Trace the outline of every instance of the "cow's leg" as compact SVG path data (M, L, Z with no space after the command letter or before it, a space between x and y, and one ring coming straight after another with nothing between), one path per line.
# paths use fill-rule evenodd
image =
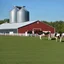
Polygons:
M48 37L48 40L51 40L51 37Z
M42 35L39 35L40 39L42 39Z
M62 37L60 37L60 43L62 41Z
M55 37L57 43L57 41L58 37Z
M51 40L51 37L49 33L48 38L48 40Z

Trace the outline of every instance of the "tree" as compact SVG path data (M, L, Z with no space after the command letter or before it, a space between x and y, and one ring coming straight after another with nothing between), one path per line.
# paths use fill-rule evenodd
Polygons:
M9 23L9 19L3 19L5 20L0 20L0 24L5 23L5 22Z
M4 19L4 23L5 22L9 23L9 19Z

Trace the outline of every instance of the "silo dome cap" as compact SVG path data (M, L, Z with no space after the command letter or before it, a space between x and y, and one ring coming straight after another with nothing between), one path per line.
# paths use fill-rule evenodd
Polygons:
M15 6L19 9L21 9L23 7L17 6Z

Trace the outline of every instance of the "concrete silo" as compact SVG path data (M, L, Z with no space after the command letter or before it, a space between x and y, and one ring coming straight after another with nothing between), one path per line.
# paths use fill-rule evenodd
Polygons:
M10 23L16 23L17 21L17 12L19 9L15 6L13 10L10 11Z
M26 10L24 5L17 13L17 23L19 23L29 21L29 11Z

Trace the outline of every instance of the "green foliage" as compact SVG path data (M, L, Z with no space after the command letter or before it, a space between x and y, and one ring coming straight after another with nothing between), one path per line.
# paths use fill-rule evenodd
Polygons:
M4 23L5 22L9 23L9 19L4 19Z
M5 20L0 20L0 24L5 23L5 22L9 23L9 19L3 19Z

